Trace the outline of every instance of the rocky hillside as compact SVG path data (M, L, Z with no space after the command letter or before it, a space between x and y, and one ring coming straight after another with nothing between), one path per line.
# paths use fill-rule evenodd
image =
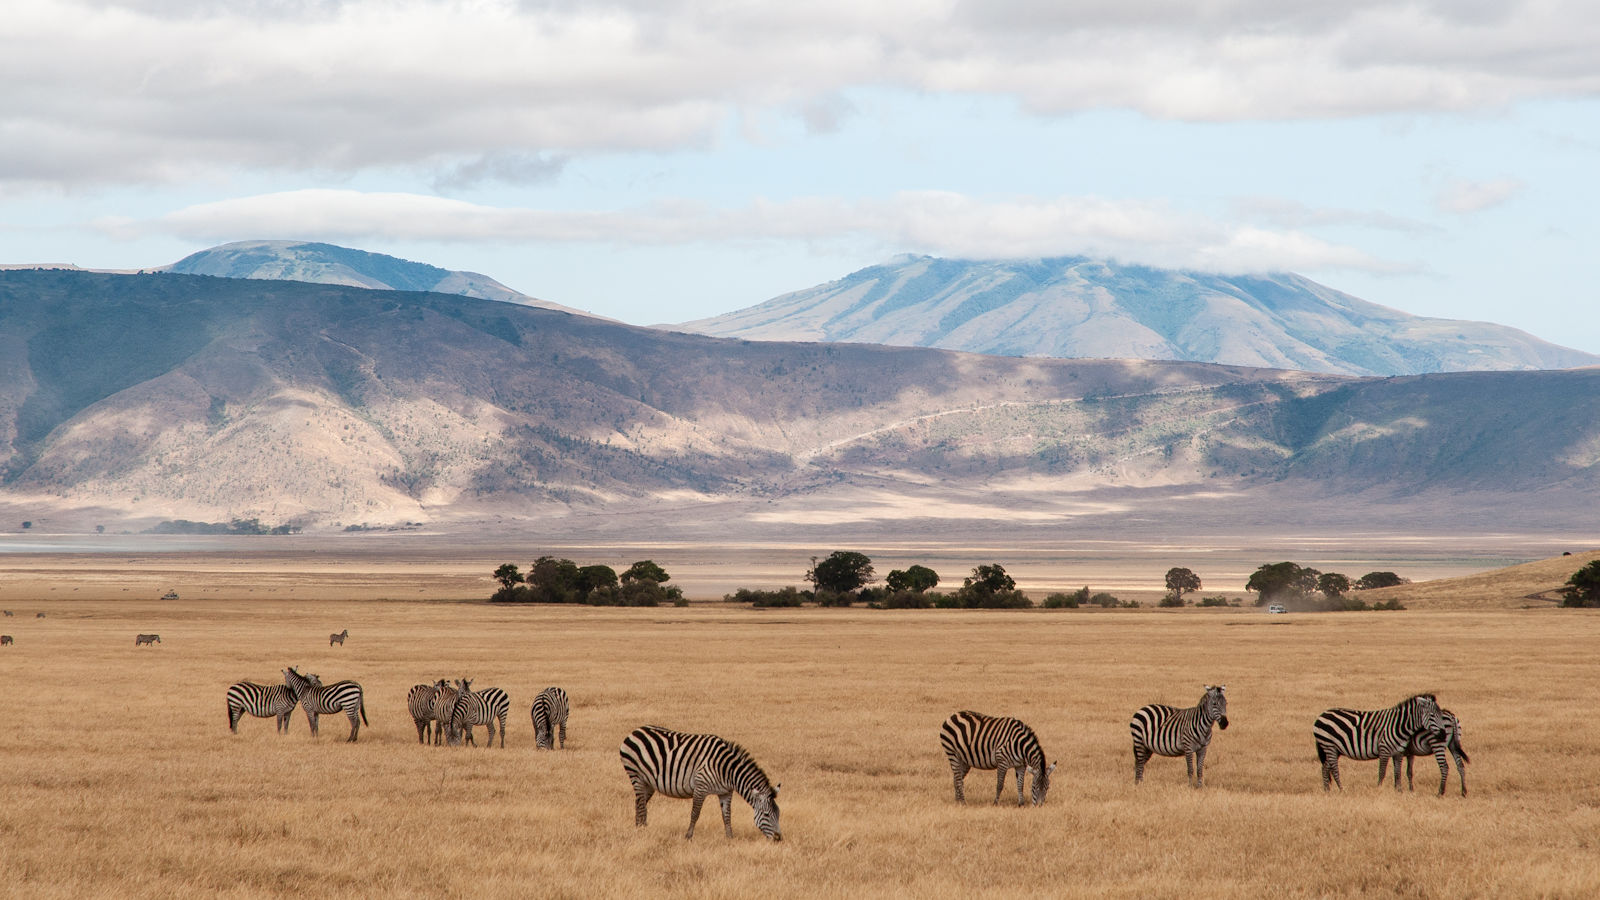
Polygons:
M1315 517L1355 494L1545 491L1586 498L1600 485L1600 369L1361 378L1189 363L999 357L872 345L739 341L641 328L543 309L452 295L169 274L115 275L55 270L0 272L0 502L95 506L126 515L215 521L241 517L308 525L538 516L556 511L737 498L777 502L852 485L847 502L860 507L872 496L972 495L1071 498L1094 486L1177 487L1244 499L1269 488L1278 496L1334 497L1286 514Z
M1455 371L1555 369L1600 364L1600 357L1547 343L1519 330L1487 323L1425 318L1369 303L1292 274L1226 276L1126 266L1076 257L1022 261L974 261L917 257L860 270L840 280L779 297L747 309L678 326L701 334L752 339L883 343L1015 356L1164 359L1363 375L1397 375Z

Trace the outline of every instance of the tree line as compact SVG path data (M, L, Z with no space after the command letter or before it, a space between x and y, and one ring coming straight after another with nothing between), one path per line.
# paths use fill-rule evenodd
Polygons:
M652 560L637 561L619 575L612 567L605 565L580 566L570 559L541 555L524 574L516 564L506 563L494 570L493 577L501 585L490 599L494 602L507 602L655 607L666 603L688 605L680 587L667 584L671 576Z

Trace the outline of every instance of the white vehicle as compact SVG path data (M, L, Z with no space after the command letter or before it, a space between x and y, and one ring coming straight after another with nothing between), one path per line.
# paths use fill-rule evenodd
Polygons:
M1270 614L1283 614L1287 612L1286 608L1280 604L1273 604L1268 606L1267 611Z

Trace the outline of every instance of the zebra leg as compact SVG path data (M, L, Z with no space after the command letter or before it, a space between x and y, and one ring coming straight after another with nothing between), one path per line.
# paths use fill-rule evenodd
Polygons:
M953 776L955 801L958 803L964 803L964 779L969 769L965 764L952 760L951 765Z
M1407 791L1414 791L1413 768L1414 756L1408 754L1406 760ZM1398 779L1398 770L1396 776Z
M1448 779L1449 768L1444 746L1436 744L1434 754L1441 773L1441 778L1438 795L1442 797L1445 793Z
M732 792L724 794L718 796L723 820L725 828L725 836L729 838L733 837L731 827L731 805Z
M1399 780L1401 757L1399 754L1392 757L1392 761L1394 768L1394 788L1398 793L1400 790L1400 784Z
M1195 750L1195 772L1194 787L1198 789L1203 787L1203 770L1204 760L1208 747L1203 745Z
M1462 797L1467 797L1467 788L1465 782L1465 773L1461 756L1451 753L1454 758L1461 786L1461 793Z
M1006 776L1007 768L1003 765L997 765L997 792L993 803L998 804L1005 789ZM1021 769L1019 768L1017 773L1021 774Z
M1195 786L1195 760L1194 751L1185 749L1184 753L1186 764L1186 777L1187 781L1191 786Z
M559 726L560 746L563 750L566 737L566 725L565 721L562 721Z
M231 705L228 708L228 712L230 731L237 734L237 724L243 711L242 708L238 708Z
M1380 756L1379 759L1378 787L1382 787L1385 781L1388 767L1388 758ZM1395 776L1397 780L1399 775L1397 766Z
M1152 755L1149 749L1136 744L1134 747L1135 771L1135 781L1137 785L1142 782L1145 767Z
M307 716L309 723L311 734L315 739L318 735L319 714L311 710L307 710Z
M1024 794L1024 788L1027 771L1027 766L1016 766L1015 771L1018 790L1018 805L1022 806L1026 805Z
M428 719L412 719L411 721L415 723L417 727L417 743L422 744L426 744L427 740L425 736L428 730Z
M698 818L701 812L704 800L707 795L697 790L692 799L691 816L689 827L685 837L687 839L692 839Z
M359 715L357 709L350 709L347 712L351 725L351 730L346 742L356 742L360 726Z
M1330 790L1330 780L1342 791L1338 767L1338 756L1336 751L1323 762L1322 780L1325 792Z
M644 827L647 822L647 805L654 792L652 788L638 780L631 780L635 795L636 817L636 827Z
M505 717L501 717L499 722L500 728L500 745L502 749L504 748L506 727L507 725L507 721Z

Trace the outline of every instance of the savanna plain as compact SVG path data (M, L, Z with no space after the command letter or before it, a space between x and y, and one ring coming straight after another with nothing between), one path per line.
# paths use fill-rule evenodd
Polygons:
M973 611L745 608L719 604L643 609L511 607L444 599L137 598L90 581L39 600L5 597L14 644L0 651L9 723L0 734L0 883L14 896L328 895L447 896L1218 896L1589 897L1600 895L1600 780L1595 777L1595 653L1600 626L1592 612L1543 608L1269 615L1255 609ZM781 787L783 843L762 839L742 798L734 801L733 838L724 837L714 801L687 842L689 802L656 796L640 829L616 749L630 729L647 722L739 740ZM1432 691L1463 721L1469 795L1460 797L1455 771L1442 799L1432 759L1418 759L1415 793L1377 785L1376 762L1343 762L1344 791L1322 792L1310 724L1325 707L1385 707L1417 691ZM995 806L992 772L969 774L966 805L957 805L937 737L940 721L958 708L1019 717L1034 727L1057 770L1044 806L1017 808L1014 780ZM352 745L343 716L324 716L316 740L299 710L286 737L261 718L228 732L223 692L236 680L277 683L288 666L363 685L369 722ZM1231 728L1214 733L1202 791L1187 787L1182 759L1156 759L1135 787L1127 720L1144 703L1194 704L1207 683L1227 684ZM404 701L413 683L463 676L507 690L513 704L505 747L421 747ZM566 750L536 751L528 707L545 685L564 686L573 705ZM139 632L161 633L161 645L135 647ZM328 633L349 629L346 645L329 647Z

